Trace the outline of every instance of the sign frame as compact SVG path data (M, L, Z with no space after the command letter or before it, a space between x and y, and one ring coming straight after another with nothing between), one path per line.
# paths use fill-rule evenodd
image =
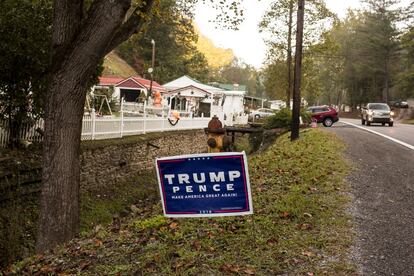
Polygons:
M249 174L246 154L244 152L235 152L213 153L190 154L184 155L156 158L155 163L159 188L164 216L173 218L210 217L238 216L251 215L253 214L253 205ZM199 213L202 211L182 212L169 212L167 209L167 200L163 182L161 169L159 163L166 163L183 162L189 160L199 160L203 158L223 159L228 158L234 158L236 157L241 158L242 173L245 196L246 196L246 208L241 210L212 210L207 213Z

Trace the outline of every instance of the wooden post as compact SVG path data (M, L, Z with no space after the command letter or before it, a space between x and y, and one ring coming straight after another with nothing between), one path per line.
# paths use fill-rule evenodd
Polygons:
M124 114L122 110L121 109L121 114L120 129L120 136L122 139L123 135L124 121Z
M95 135L96 121L96 115L95 110L96 109L92 108L91 116L92 124L91 137L93 141L95 139Z
M147 107L147 101L145 101L144 103L144 107L143 120L144 118L143 123L143 134L147 133L146 132L146 123L147 117L146 119L147 115L146 117L147 113L146 115L147 111L146 112Z
M292 118L291 137L291 141L297 140L299 137L300 115L301 93L301 86L302 64L302 57L303 39L304 17L304 12L305 0L299 0L298 3L297 22L296 45L295 65L294 80L294 90L293 101Z

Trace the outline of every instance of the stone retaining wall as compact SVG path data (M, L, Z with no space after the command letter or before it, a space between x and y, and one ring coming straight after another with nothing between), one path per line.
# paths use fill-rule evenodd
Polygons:
M207 148L206 140L206 136L203 130L184 131L157 133L119 139L84 142L82 145L81 166L81 188L86 188L89 190L95 190L101 186L114 185L142 172L155 169L155 158L176 155L206 152Z

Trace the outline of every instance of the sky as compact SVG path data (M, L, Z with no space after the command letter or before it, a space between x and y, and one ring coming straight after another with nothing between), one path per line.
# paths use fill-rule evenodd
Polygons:
M245 20L241 25L238 31L217 29L215 23L208 22L215 18L216 11L203 4L198 4L195 16L195 20L202 33L213 41L215 45L224 48L231 48L237 57L241 58L245 62L259 69L266 57L266 47L262 36L258 30L258 25L262 17L272 0L244 0L243 4L245 15ZM327 7L341 18L345 17L348 9L361 8L360 0L325 0ZM402 0L402 2L408 3L409 0Z

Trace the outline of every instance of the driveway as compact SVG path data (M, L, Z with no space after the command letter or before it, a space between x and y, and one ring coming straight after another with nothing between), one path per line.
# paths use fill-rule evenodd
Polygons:
M323 128L335 133L348 144L347 157L352 160L356 168L348 177L351 187L352 199L352 206L351 211L355 220L356 242L353 259L359 265L361 275L414 275L414 151L396 143L379 136L349 125L338 123L331 128ZM411 138L404 137L404 133L411 133L412 129L396 124L394 128L384 127L371 127L382 132L387 135L398 137L414 144Z

